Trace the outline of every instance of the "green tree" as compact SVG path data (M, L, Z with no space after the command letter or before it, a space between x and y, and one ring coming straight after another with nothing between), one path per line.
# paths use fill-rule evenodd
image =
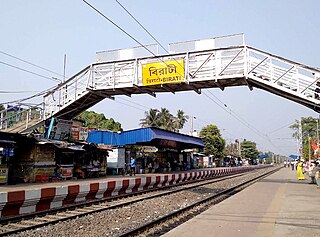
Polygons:
M182 110L178 110L177 112L177 116L176 117L171 114L169 110L165 108L161 108L160 111L156 109L149 109L151 110L145 112L145 118L141 119L140 120L140 125L143 127L155 127L171 131L178 132L180 128L181 130L187 121L187 117Z
M175 120L174 116L170 113L168 109L162 107L159 113L160 128L163 129L171 131L175 131Z
M205 146L204 149L204 153L208 155L213 155L214 158L223 158L224 156L224 150L226 142L225 141L221 136L220 131L216 125L209 125L201 129L200 136L201 139L202 137Z
M84 121L84 123L86 127L94 127L98 129L104 130L108 130L116 132L121 131L122 131L121 125L120 123L115 121L113 118L107 119L104 114L99 114L92 111L84 111L79 115L75 118Z
M312 139L317 142L318 141L317 126L318 128L319 119L310 117L302 117L301 120L301 126L302 132L301 130L302 136L302 145L303 143L302 151L302 155L303 157L309 159L309 155L310 151L312 154L312 149L310 149L310 140ZM289 127L290 129L294 130L294 133L292 134L293 138L299 139L299 125L300 121L296 120L294 124Z
M141 119L140 120L140 125L143 127L158 127L160 126L159 115L159 110L155 109L150 109L150 110L145 112L145 118Z
M0 111L5 110L5 108L1 103L0 106Z
M250 163L253 164L255 159L257 159L258 155L259 155L259 151L257 150L256 143L251 141L247 141L245 139L242 143L241 141L241 156L244 158L249 159Z
M180 110L178 110L177 113L175 124L176 129L179 130L183 128L185 123L188 121L188 117L189 116L185 115L184 111Z

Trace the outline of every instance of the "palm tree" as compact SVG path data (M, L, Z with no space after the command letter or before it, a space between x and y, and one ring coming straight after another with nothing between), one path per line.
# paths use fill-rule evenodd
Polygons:
M160 128L171 131L174 131L174 116L170 113L168 109L164 108L161 108L161 109L159 113L160 120L159 118L160 124Z
M145 112L145 118L141 119L140 120L140 125L143 127L155 127L170 131L178 132L184 125L187 120L188 116L186 116L182 110L178 110L177 113L177 117L175 117L171 114L169 110L165 108L161 108L161 110L160 111L156 109L149 109L151 110Z
M184 127L184 125L188 120L188 116L184 114L184 111L180 110L178 110L177 113L176 121L175 125L176 131L178 131Z
M140 119L140 125L143 127L160 127L160 123L159 118L160 120L159 111L156 109L150 109L150 110L145 112L145 117L146 118Z

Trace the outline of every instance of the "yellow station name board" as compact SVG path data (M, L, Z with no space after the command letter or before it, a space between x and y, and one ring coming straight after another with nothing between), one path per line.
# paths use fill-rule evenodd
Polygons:
M175 83L179 83L184 81L184 61L183 59L179 59L177 60L172 60L161 62L142 64L142 78L143 86L147 86L160 84Z

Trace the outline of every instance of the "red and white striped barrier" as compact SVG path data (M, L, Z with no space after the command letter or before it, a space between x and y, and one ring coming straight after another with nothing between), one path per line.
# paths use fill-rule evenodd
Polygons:
M90 200L112 197L157 188L197 179L202 179L210 177L216 177L249 171L258 167L229 167L227 168L219 168L210 170L200 171L169 174L160 174L156 176L151 176L139 177L114 181L102 181L90 183L81 183L74 185L51 187L26 190L0 192L0 217L6 217L43 211L54 208L58 208L66 205L83 202Z

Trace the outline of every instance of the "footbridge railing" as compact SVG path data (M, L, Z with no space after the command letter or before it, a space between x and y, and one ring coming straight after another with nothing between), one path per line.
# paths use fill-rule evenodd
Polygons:
M118 95L127 95L147 93L153 96L157 93L168 92L175 93L181 91L193 90L201 94L201 89L212 88L219 88L223 91L225 87L238 86L248 86L252 91L253 87L259 88L304 105L316 111L320 111L319 89L317 85L320 75L320 70L245 45L242 36L228 37L229 42L225 43L225 39L218 38L185 42L170 44L169 50L170 54L146 56L134 58L130 52L131 57L119 57L123 52L115 58L98 55L98 62L88 66L66 81L47 93L44 97L42 116L42 120L46 120L54 116L69 119L102 100L106 98L112 99Z

